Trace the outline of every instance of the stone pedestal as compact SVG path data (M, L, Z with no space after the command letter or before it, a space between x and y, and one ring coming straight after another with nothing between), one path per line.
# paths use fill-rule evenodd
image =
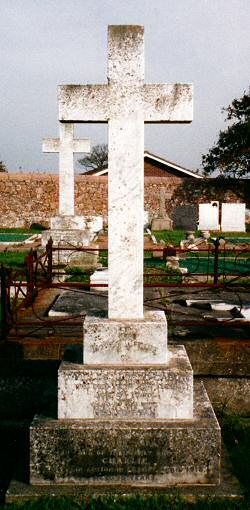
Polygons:
M84 326L84 364L61 363L58 376L58 420L35 418L30 429L30 482L35 486L65 484L93 487L99 485L114 487L125 483L127 487L153 487L157 488L203 484L218 485L220 480L220 428L203 385L197 383L193 389L193 373L184 346L167 347L167 325L164 313L160 311L145 312L144 319L109 319L103 315L87 315Z
M146 312L143 320L117 320L87 315L84 326L84 365L62 362L58 376L58 420L35 418L30 429L30 480L33 485L77 484L91 486L98 484L113 487L124 484L128 487L150 487L187 486L199 484L217 485L220 479L220 428L207 395L202 385L197 383L193 389L193 373L184 346L167 347L167 325L164 313L160 311Z
M99 253L98 250L86 252L78 252L70 251L70 248L83 247L89 246L94 239L97 232L101 230L103 226L102 217L88 217L75 215L73 216L56 216L51 219L51 229L42 232L42 246L45 247L50 237L52 238L54 247L66 247L67 249L56 252L53 253L53 264L62 264L77 265L87 267L96 267Z
M165 315L163 311L146 311L143 319L124 319L120 320L116 319L108 319L108 317L87 315L84 324L84 363L97 365L102 364L126 363L141 364L148 364L152 365L157 364L166 363L168 358L167 343L167 324Z
M151 230L159 231L166 230L173 230L173 220L166 216L167 217L159 218L153 218L151 225Z

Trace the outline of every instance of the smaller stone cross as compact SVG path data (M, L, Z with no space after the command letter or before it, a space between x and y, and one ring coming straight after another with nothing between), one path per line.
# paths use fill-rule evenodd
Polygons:
M90 139L74 139L74 125L71 123L60 124L59 129L60 137L59 139L49 138L43 139L42 151L46 153L59 153L59 214L63 216L72 216L75 214L74 207L74 164L73 153L90 153Z
M160 188L159 207L159 218L164 218L167 216L168 216L166 212L166 199L169 199L171 194L169 193L171 192L166 192L165 188L163 187Z

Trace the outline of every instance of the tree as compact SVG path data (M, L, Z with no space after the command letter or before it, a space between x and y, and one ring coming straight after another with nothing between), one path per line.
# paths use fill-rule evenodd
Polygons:
M227 108L223 108L222 111L227 113L225 121L229 121L234 120L235 122L230 125L226 130L220 131L217 143L209 150L208 154L202 156L202 163L205 175L211 174L215 170L219 171L220 175L226 177L242 177L247 175L250 171L250 90L248 94L245 93L240 99L234 99L231 104Z
M5 164L1 161L0 162L0 172L7 172L7 168Z
M90 154L83 158L78 161L81 165L83 165L86 170L95 169L101 170L108 166L108 145L106 144L100 144L95 146L94 146Z

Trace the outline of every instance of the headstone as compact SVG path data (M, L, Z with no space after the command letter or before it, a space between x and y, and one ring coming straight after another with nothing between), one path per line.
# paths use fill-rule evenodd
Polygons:
M166 192L165 188L161 186L160 190L159 203L159 214L158 218L153 218L151 226L152 230L160 231L165 230L172 230L173 228L173 222L171 218L168 215L166 211L166 199L170 197L170 193Z
M244 203L222 203L221 220L221 228L222 232L246 232L246 227L245 225L246 221L246 207Z
M195 206L189 205L181 205L183 206L178 206L174 208L173 215L173 225L174 229L181 229L189 231L193 231L196 230L197 226L196 210Z
M34 420L31 429L30 473L33 484L67 483L71 481L89 485L98 483L138 485L142 487L195 483L216 484L219 478L220 430L207 397L202 388L198 387L193 407L193 373L184 346L167 347L167 320L164 312L156 310L143 312L143 159L143 122L186 122L192 119L192 91L189 85L143 85L144 39L143 26L111 26L109 30L109 81L107 85L69 86L61 87L59 96L61 121L109 121L109 275L108 316L102 312L87 315L84 324L83 364L63 363L59 369L58 388L58 421Z
M219 215L219 202L217 201L213 201L210 203L203 203L199 204L199 221L198 226L199 230L220 230Z

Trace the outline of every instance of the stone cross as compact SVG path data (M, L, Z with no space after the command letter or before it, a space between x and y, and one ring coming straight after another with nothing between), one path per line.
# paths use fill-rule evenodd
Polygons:
M59 121L64 122L107 122L109 127L109 189L109 297L108 314L110 319L143 319L143 248L144 200L144 123L175 123L192 122L192 84L144 84L144 26L123 26L108 26L108 83L97 85L69 85L59 86Z
M48 138L43 140L43 152L48 153L59 153L59 214L63 216L72 216L75 214L74 209L74 168L73 153L90 153L90 139L74 139L74 125L69 123L67 124L60 124L59 129L60 135L59 139Z
M166 218L164 217L168 216L166 210L166 199L170 198L171 194L170 192L166 192L165 188L163 187L160 188L159 207L159 218Z

